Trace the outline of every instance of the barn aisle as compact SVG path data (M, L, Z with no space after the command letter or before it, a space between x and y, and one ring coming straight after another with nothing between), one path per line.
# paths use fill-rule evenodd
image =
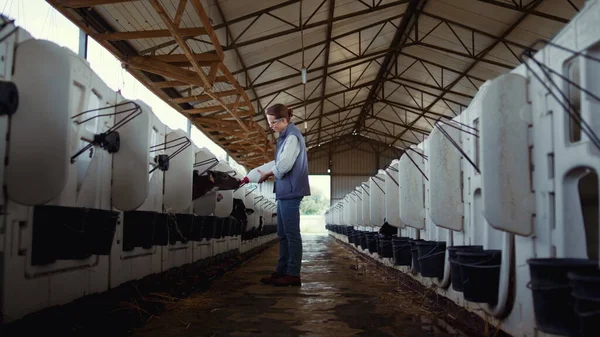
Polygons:
M260 284L259 279L271 273L279 249L274 245L239 268L227 274L212 285L210 290L182 301L177 306L135 331L134 336L322 336L410 336L414 337L451 336L465 336L430 314L432 310L420 294L403 288L393 276L382 274L382 269L357 257L342 245L329 236L304 236L303 286L283 288Z

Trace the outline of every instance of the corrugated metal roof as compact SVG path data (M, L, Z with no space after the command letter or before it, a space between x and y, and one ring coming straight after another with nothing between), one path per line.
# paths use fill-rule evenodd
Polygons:
M271 150L266 150L266 135L270 133L264 121L263 110L273 103L286 103L294 109L295 121L304 130L307 143L311 148L356 132L365 138L400 148L419 142L431 130L437 118L450 118L466 107L483 82L518 66L520 53L538 39L550 39L583 6L584 0L559 1L549 0L374 0L353 1L347 0L260 1L238 0L47 0L55 7L126 63L130 72L187 117L242 164L253 166L273 155ZM167 25L169 21L180 21L177 41ZM236 104L236 96L242 90L249 101L246 106ZM198 73L200 67L213 82L205 89L206 84ZM307 68L308 81L304 86L300 73L303 66ZM222 93L218 104L205 91ZM183 49L186 45L195 56L186 56ZM192 67L189 58L197 58L197 67ZM216 73L214 63L223 64ZM167 16L158 14L161 7ZM156 67L166 63L170 68Z

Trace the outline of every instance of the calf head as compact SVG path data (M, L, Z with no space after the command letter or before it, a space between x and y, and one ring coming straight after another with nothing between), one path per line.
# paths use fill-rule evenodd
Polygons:
M239 180L231 176L225 172L215 171L208 170L206 175L200 175L199 171L194 169L193 174L193 195L192 199L195 199L209 192L220 190L233 190L238 188L240 184Z
M234 198L233 201L233 209L231 215L231 216L235 217L238 221L243 222L241 223L247 222L247 214L245 211L246 209L244 204L242 200L240 199Z
M397 234L397 228L394 227L385 222L381 227L379 230L379 233L382 234L387 237L391 237L393 235Z
M193 174L193 194L192 199L196 199L201 196L202 196L211 191L215 190L215 186L214 181L209 175L200 175L198 171L194 169Z
M216 187L220 190L233 190L237 189L240 185L240 180L236 178L229 175L228 173L219 171L212 171L210 169L207 173L210 178L213 182Z

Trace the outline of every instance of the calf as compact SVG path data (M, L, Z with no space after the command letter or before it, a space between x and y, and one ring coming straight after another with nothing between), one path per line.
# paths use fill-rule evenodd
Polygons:
M379 232L379 233L386 237L390 237L397 234L398 229L390 225L386 222L380 227Z
M241 225L241 229L242 239L246 240L248 235L247 232L248 219L248 215L254 214L254 210L245 207L243 200L235 198L233 200L233 209L231 215L239 221Z
M200 175L198 171L194 169L193 174L193 194L192 199L194 200L201 196L205 195L206 193L221 190L233 190L238 188L240 184L239 179L232 177L225 172L215 171L208 170L206 175Z

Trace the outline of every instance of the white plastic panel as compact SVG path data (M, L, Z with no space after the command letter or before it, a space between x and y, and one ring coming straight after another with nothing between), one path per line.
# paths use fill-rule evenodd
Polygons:
M235 172L227 162L221 161L215 166L214 171L226 172L233 176Z
M347 199L348 201L348 206L349 210L348 215L348 221L347 225L355 225L357 221L357 213L356 211L358 198L356 196L354 192L349 194Z
M106 209L112 209L111 198L112 162L113 162L112 154L96 146L75 158L75 162L69 166L69 177L76 177L76 179L69 178L66 187L58 198L51 201L53 205ZM106 110L96 110L100 108L110 108L123 99L121 95L117 94L104 83L97 74L92 72L86 98L86 105L82 109L88 112L72 120L82 123L75 125L70 140L73 153L77 152L87 146L92 135L104 133L114 125L114 116L101 116Z
M222 198L221 200L216 202L216 205L214 211L214 215L221 218L228 217L231 213L233 209L233 191L229 190L224 191L218 191L217 194L221 194Z
M256 193L253 199L253 206L255 213L254 212L256 224L257 228L260 224L260 217L263 216L264 208L263 206L265 202L265 198L262 194Z
M412 151L407 151L399 160L400 205L399 209L400 221L409 226L418 229L423 229L425 226L425 212L423 182L424 178L419 168L424 172L424 165L422 157ZM418 169L414 163L418 164Z
M238 199L244 200L245 196L246 186L244 186L234 191L233 198ZM236 174L235 177L239 179L240 179L244 176L241 176L239 171L235 170Z
M164 172L157 168L152 173L148 173L151 170L156 167L154 161L156 156L165 154L164 145L166 137L166 130L167 128L155 114L151 114L151 122L149 130L150 134L150 146L147 152L147 174L146 175L149 182L148 185L148 194L145 201L138 209L150 211L163 212L163 196Z
M531 234L533 230L531 216L534 210L534 200L531 190L528 136L528 125L521 117L522 111L527 108L526 85L526 79L522 76L515 74L507 74L499 77L491 82L488 89L481 98L480 125L480 133L482 185L483 213L487 221L495 228L526 236Z
M363 190L362 197L362 222L360 225L366 226L370 226L371 222L370 217L370 195L371 193L368 182L364 182L366 183L362 183L361 189Z
M254 202L254 198L258 196L259 195L255 192L250 192L246 191L244 203L245 204L245 208L254 210L254 213L251 214L247 216L248 220L247 230L248 228L248 230L254 227L258 226L258 209L255 209Z
M216 192L210 192L192 201L195 215L204 216L210 215L214 212L216 205ZM202 175L206 174L206 170L213 168L217 165L217 162L209 159L217 159L207 148L203 147L196 150L194 163L204 163L201 165L195 166L192 170L198 170Z
M245 198L246 187L244 186L242 186L242 187L234 191L233 196L233 198L237 199L241 199L243 201Z
M149 155L151 131L151 122L154 117L152 110L143 102L136 100L135 103L140 106L142 113L123 126L118 130L120 137L120 148L118 152L113 155L113 174L112 197L113 206L121 211L134 210L141 206L147 197L149 189L149 181L148 177L149 167L148 163ZM117 107L117 113L131 108L132 104L127 104ZM117 114L115 124L127 116L127 113Z
M216 156L209 150L205 147L203 147L198 149L198 150L195 154L195 161L196 164L193 170L197 170L201 175L205 175L207 170L214 170L214 169L218 163L216 160Z
M233 190L225 190L223 191L217 191L217 194L220 194L222 197L221 201L217 201L214 212L215 216L223 218L229 216L233 209ZM214 170L222 172L226 172L233 176L235 172L227 162L221 161L215 166Z
M189 208L192 198L192 174L194 155L192 145L188 147L171 159L169 164L169 168L164 174L164 193L163 202L166 209L176 213L180 213ZM174 145L183 143L188 139L186 134L183 130L180 129L167 133L166 142ZM166 155L171 155L181 147L175 146L166 150Z
M428 151L429 177L429 197L430 203L429 214L434 224L438 226L456 231L462 231L463 227L463 213L464 205L462 200L461 175L461 154L442 133L437 127L433 129L428 138L429 152ZM455 128L441 123L441 126L455 142L461 145L460 138L462 133Z
M347 198L346 198L341 201L343 207L342 210L342 214L340 224L343 225L348 225L349 223L350 209L350 205Z
M332 217L333 219L333 223L334 225L338 225L339 223L339 208L337 208L337 204L335 205L334 205Z
M399 209L399 185L398 164L398 160L393 160L389 167L385 171L387 175L385 183L385 201L386 205L385 212L386 221L392 226L398 228L402 228L405 226L400 222Z
M54 130L53 123L44 124L46 117L55 116L65 125L68 150L55 155L66 159L66 179L61 191L50 201L53 205L70 206L80 203L88 207L109 209L111 158L107 153L95 149L81 156L87 159L87 166L81 167L79 162L71 165L69 159L79 148L77 131L84 127L72 124L70 117L87 109L91 90L95 90L97 95L106 98L101 104L114 105L115 94L107 95L110 91L89 68L85 62L70 52L61 56L69 67L58 64L52 69L57 54L50 49L48 63L33 60L28 54L15 70L15 76L28 72L30 76L55 76L37 78L37 84L28 84L31 91L26 90L19 83L20 109L13 117L13 131L21 135L22 131L14 131L16 116L20 113L19 124L30 117L36 118L35 125L28 125L26 136L31 144L25 144L24 149L38 142L37 146L47 150L47 145L57 144L51 139L46 140ZM83 296L108 290L109 257L93 255L89 258L73 260L59 260L43 265L32 265L32 242L33 208L20 204L9 199L0 220L5 225L0 234L0 259L0 296L5 301L0 301L0 310L6 323L28 314L51 306L65 304ZM49 157L47 165L52 165L54 153L48 153L44 156L28 159L28 165L47 170L45 159ZM10 47L10 54L2 54L3 58L0 62L12 73L14 44ZM9 24L3 32L8 38L5 43L26 34L20 29L13 33L8 33L15 27ZM31 46L44 47L48 42L31 40L24 52L33 52ZM5 157L4 149L7 127L0 131L1 158ZM100 130L100 119L93 119L86 127ZM37 125L51 129L46 134L38 133L39 137L35 136ZM8 184L18 183L20 188L27 188L27 182L17 182L6 176ZM48 99L47 95L59 92L65 88L67 96L59 96ZM39 104L39 98L47 99L45 105L32 110L32 104ZM23 140L12 136L11 140L17 148ZM54 111L57 106L65 109L58 115ZM32 75L41 66L50 68ZM103 117L108 124L112 121L112 117ZM67 114L67 120L61 120L62 112ZM34 197L41 196L34 190L30 190ZM29 67L25 62L36 62ZM60 47L54 46L58 51L64 51ZM40 97L30 97L30 95L43 95ZM37 88L45 85L49 88ZM58 85L62 88L50 88ZM0 168L0 175L5 176ZM43 184L36 188L44 188Z
M8 197L18 203L26 205L38 205L46 203L58 196L66 185L71 153L69 142L72 128L70 117L84 108L85 87L89 86L90 72L88 64L70 50L48 41L38 40L29 40L22 43L16 51L13 81L19 89L19 106L16 113L12 116L8 155L9 159L5 175ZM43 54L43 63L39 60Z
M12 69L14 61L14 55L15 45L18 41L18 37L28 33L20 28L13 34L9 34L15 27L14 23L10 24L6 24L2 30L0 30L0 35L5 37L0 46L0 80L7 81L12 80ZM9 117L7 116L0 116L0 158L6 158L7 144L6 135L8 131ZM0 186L4 186L5 170L5 166L0 164ZM4 189L0 189L0 205L5 205L5 200Z
M386 175L383 170L379 170L378 174L374 177L371 177L369 181L370 199L370 224L373 226L381 226L384 224L385 212L385 191Z
M216 193L218 192L210 192L194 200L193 201L193 210L196 215L201 216L206 216L211 215L215 212L217 201L216 203L217 198Z
M364 194L362 189L359 185L355 190L356 191L355 195L357 196L356 219L356 223L352 224L358 226L363 224L364 223L363 214L363 196Z

